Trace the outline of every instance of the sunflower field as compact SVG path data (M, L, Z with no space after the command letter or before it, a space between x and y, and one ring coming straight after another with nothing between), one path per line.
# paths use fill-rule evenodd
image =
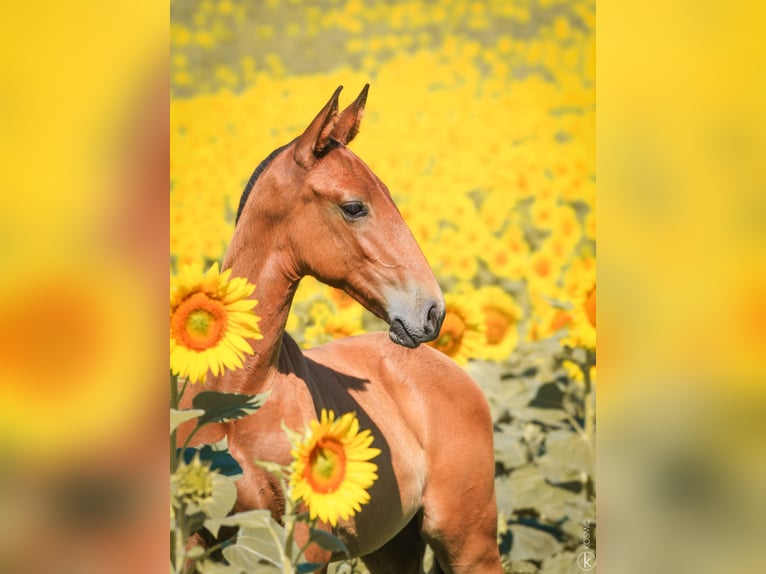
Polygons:
M484 390L493 415L500 546L507 572L548 574L577 572L577 557L586 550L595 552L596 221L595 208L595 0L421 1L328 0L312 1L172 0L171 5L171 272L186 264L208 266L221 260L233 230L240 196L253 170L270 152L298 136L338 85L346 85L341 106L367 82L371 84L362 131L350 147L384 181L433 269L445 295L447 312L440 336L430 344L462 365ZM306 277L297 292L286 330L302 347L388 327L341 292ZM360 562L335 565L337 572L363 571Z

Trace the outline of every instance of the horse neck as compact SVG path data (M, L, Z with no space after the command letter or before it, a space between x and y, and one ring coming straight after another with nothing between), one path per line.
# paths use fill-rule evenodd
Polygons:
M248 221L241 221L236 229L223 263L223 269L232 268L232 277L243 277L255 285L254 296L258 302L255 311L259 318L259 328L264 338L250 341L254 352L245 358L243 368L226 374L221 381L221 390L251 394L268 390L275 375L280 371L279 363L285 329L293 297L297 288L300 276L290 265L291 258L276 247L279 242L274 240L274 234L267 231L256 235L247 232ZM246 237L258 237L257 247L246 243Z

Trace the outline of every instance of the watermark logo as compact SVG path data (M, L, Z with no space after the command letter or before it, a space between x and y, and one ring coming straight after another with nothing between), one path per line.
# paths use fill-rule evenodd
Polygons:
M584 571L592 570L595 566L595 554L590 551L584 551L578 555L577 560L577 564L580 569Z
M584 571L589 571L595 569L596 557L593 551L592 538L591 534L595 526L595 523L589 520L583 520L583 533L582 544L586 549L577 556L577 564L580 569Z

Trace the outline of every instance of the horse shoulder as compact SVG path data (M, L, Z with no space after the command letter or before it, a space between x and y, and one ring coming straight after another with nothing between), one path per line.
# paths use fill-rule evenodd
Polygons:
M426 345L422 345L402 354L398 368L407 378L415 390L415 395L421 398L418 407L424 420L425 441L429 443L443 440L446 435L451 436L455 433L462 433L466 436L492 436L492 421L488 403L485 394L464 369L444 354Z

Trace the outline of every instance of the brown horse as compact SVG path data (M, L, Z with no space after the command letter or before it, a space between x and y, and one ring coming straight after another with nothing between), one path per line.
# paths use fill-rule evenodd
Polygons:
M422 343L437 337L444 314L443 296L426 260L382 182L346 145L357 135L367 96L367 85L353 103L338 114L340 86L301 136L273 153L255 171L242 198L236 227L223 266L255 284L263 340L254 341L254 353L241 369L210 380L192 391L210 389L253 394L271 390L270 398L259 411L238 421L208 429L194 442L213 442L227 436L230 450L245 472L238 484L237 510L268 508L278 520L284 511L284 497L277 479L254 464L255 459L290 463L289 443L279 423L300 430L325 407L339 414L356 411L362 428L370 428L381 454L376 458L379 478L370 490L371 499L353 519L340 522L335 532L346 544L352 556L361 556L371 573L421 573L426 542L431 546L441 571L452 573L502 573L496 540L497 516L495 497L492 422L484 395L464 371L448 358ZM303 353L285 330L290 305L300 279L307 274L344 291L391 326L388 335L373 333L339 340ZM192 396L188 392L183 403L190 405Z

